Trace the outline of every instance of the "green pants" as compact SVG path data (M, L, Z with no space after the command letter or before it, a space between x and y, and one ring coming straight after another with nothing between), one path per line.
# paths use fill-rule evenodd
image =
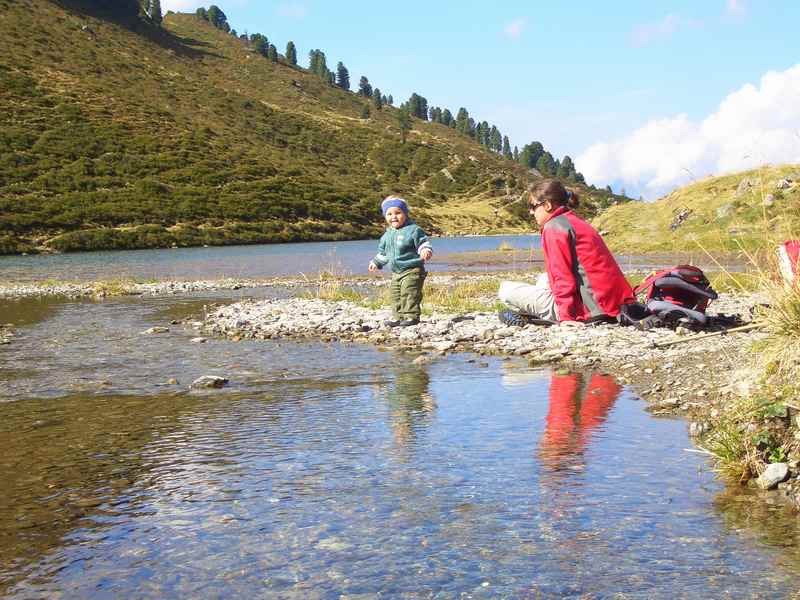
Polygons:
M394 317L401 319L420 319L423 284L427 274L424 269L417 267L397 273L393 273L390 285L390 295Z

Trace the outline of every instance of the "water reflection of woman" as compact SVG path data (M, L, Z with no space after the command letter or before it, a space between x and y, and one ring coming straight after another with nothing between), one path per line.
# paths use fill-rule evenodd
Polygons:
M414 444L418 434L430 421L436 406L435 402L429 391L430 377L425 369L419 368L399 367L396 372L394 384L390 388L387 394L387 399L389 404L393 435L397 446L408 446Z
M540 443L540 454L544 468L551 471L559 471L566 467L579 465L593 431L605 421L610 410L620 393L622 387L609 375L594 373L589 376L588 382L584 382L584 377L576 373L563 375L553 375L549 390L549 409L546 421L546 427Z

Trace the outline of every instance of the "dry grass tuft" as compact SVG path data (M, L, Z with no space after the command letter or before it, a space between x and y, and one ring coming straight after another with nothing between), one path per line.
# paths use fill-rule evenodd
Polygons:
M771 283L767 290L769 301L768 306L760 310L760 317L764 322L769 333L769 337L758 345L757 357L765 375L777 378L780 383L791 385L796 391L800 386L800 287L779 285Z
M347 301L362 305L365 299L365 295L354 289L346 283L345 276L331 267L326 269L321 270L313 280L303 275L306 281L313 284L312 289L304 294L303 297L320 299L332 301Z

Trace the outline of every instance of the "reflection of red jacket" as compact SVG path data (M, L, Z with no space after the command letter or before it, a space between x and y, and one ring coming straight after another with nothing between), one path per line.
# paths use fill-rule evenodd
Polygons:
M565 207L558 207L542 226L542 245L550 287L554 295L559 321L584 321L591 317L600 315L617 316L621 305L634 301L634 295L613 256L596 230Z
M549 409L546 421L546 428L541 445L543 452L553 458L582 453L589 440L592 430L605 421L607 415L621 391L621 386L609 375L593 374L584 390L581 390L582 377L576 373L567 375L553 375L549 391Z

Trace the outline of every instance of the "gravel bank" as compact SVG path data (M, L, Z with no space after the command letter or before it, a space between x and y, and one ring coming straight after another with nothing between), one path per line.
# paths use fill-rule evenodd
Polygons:
M207 316L204 326L205 333L236 339L265 339L285 337L356 341L399 348L420 353L419 361L432 360L449 352L473 352L485 355L522 356L533 365L557 363L574 368L599 368L613 373L624 383L632 384L650 402L653 411L677 413L688 411L730 384L730 374L723 364L735 365L739 362L740 352L762 333L755 331L716 336L663 348L654 347L654 343L680 338L678 333L665 329L655 329L647 332L611 325L578 328L564 327L511 327L503 325L494 313L432 314L414 327L391 329L383 322L391 317L389 309L374 310L346 302L294 298L245 301L219 308ZM751 307L759 302L756 297L723 295L714 303L716 314L739 315L747 320Z

